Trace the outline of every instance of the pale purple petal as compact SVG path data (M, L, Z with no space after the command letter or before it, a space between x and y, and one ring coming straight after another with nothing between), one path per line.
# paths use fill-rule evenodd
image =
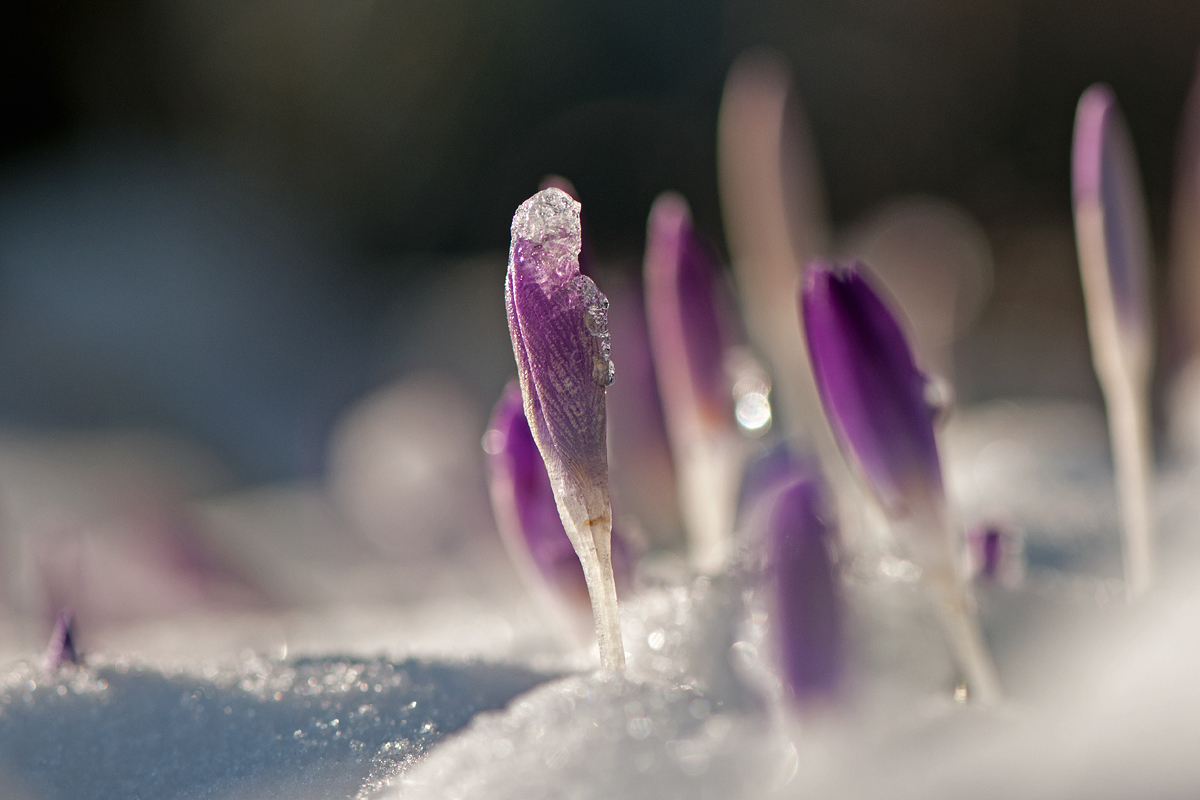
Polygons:
M738 502L739 516L748 510L765 497L802 477L813 474L813 468L811 464L797 457L786 443L780 442L762 453L748 463L744 472L740 489Z
M832 531L826 519L820 481L809 477L792 482L778 492L770 520L771 566L776 581L776 632L785 684L797 701L832 693L837 689L843 670L843 609L838 577L830 556Z
M1148 228L1143 192L1133 143L1112 90L1107 85L1097 84L1084 91L1077 109L1072 157L1073 194L1076 207L1083 205L1099 206L1102 214L1104 238L1103 247L1118 321L1125 334L1142 337L1150 318L1148 308L1148 284L1151 261Z
M495 407L485 439L492 499L497 520L510 548L519 547L529 558L545 581L573 600L586 604L588 596L582 567L562 523L556 504L549 476L525 416L520 388L516 381L510 383ZM612 539L612 557L614 576L619 588L627 587L630 581L633 561L630 550L615 528Z
M858 465L889 516L905 516L914 504L942 494L942 479L933 426L934 415L927 400L927 377L917 368L902 329L885 302L866 279L861 265L842 267L817 262L807 269L801 293L804 327L815 378L827 414L844 448Z
M646 308L658 377L668 415L695 415L702 425L731 426L733 422L732 390L725 366L726 349L732 342L732 316L715 254L695 231L686 201L677 194L665 193L654 202L648 222L645 264Z
M63 663L80 664L80 656L76 649L74 641L74 622L73 615L67 611L60 611L57 617L46 652L45 661L49 670L57 670Z

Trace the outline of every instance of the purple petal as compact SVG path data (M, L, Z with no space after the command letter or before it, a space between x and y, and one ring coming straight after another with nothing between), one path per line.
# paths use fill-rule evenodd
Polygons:
M522 396L519 384L515 381L509 384L496 406L484 442L488 456L489 480L493 505L498 524L514 557L519 559L528 557L544 580L573 601L587 605L588 595L582 567L560 519L548 473L524 414ZM633 561L630 550L615 528L612 539L612 557L614 576L619 589L629 585Z
M63 663L80 664L80 658L74 643L74 626L73 615L66 611L61 611L58 615L47 649L45 659L49 670L57 670Z
M772 493L802 477L813 474L812 466L795 455L786 443L781 442L762 453L748 464L744 472L738 500L739 514L743 513Z
M917 367L900 326L885 302L862 274L862 265L848 267L832 266L818 262L808 267L801 293L804 327L816 382L827 414L844 448L849 451L888 514L896 518L907 515L914 506L942 496L942 479L933 426L933 414L926 397L927 378Z
M1099 208L1103 222L1103 251L1118 322L1126 336L1142 338L1149 323L1148 286L1151 259L1144 197L1133 144L1113 92L1107 85L1095 84L1085 91L1077 105L1072 160L1073 193L1077 214L1084 208Z
M838 580L829 552L832 531L823 516L824 506L819 481L811 477L795 481L779 492L770 519L771 565L776 581L777 633L784 681L798 701L830 693L837 688L843 669L843 612Z
M579 204L557 188L545 189L521 205L513 219L512 244L506 281L506 308L526 413L542 453L551 471L575 482L607 485L605 387L613 381L607 329L607 300L591 280L579 273L578 256L580 247Z
M1005 525L994 523L987 523L968 530L966 538L967 550L972 574L985 583L993 583L998 582L1012 584L1020 580L1023 572L1023 549L1020 535Z
M732 426L733 422L732 390L725 366L726 350L731 338L731 315L714 254L695 232L686 202L677 194L665 193L656 200L649 216L645 265L646 309L659 383L667 415L673 426L683 419L705 428Z

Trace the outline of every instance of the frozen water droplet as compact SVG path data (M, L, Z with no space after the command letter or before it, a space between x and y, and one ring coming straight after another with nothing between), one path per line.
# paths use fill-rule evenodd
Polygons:
M589 333L598 340L598 351L594 356L593 377L600 386L612 385L615 375L615 368L611 358L611 339L608 328L607 315L609 304L607 297L599 290L591 279L583 275L577 275L570 283L570 289L577 293L585 311L584 322Z

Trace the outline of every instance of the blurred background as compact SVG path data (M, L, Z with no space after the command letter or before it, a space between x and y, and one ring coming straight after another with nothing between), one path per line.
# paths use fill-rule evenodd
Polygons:
M724 249L716 169L718 108L728 67L746 49L768 45L787 59L810 126L834 229L852 237L898 197L934 194L984 234L988 294L951 356L959 402L1034 396L1100 402L1087 344L1071 223L1069 156L1076 99L1095 80L1113 85L1139 150L1160 272L1157 290L1162 299L1176 142L1200 41L1200 5L1186 0L972 0L766 0L613 0L561 3L538 0L248 0L57 0L4 5L0 20L0 507L11 535L9 598L45 594L47 607L68 604L85 556L63 556L64 545L117 520L132 554L160 543L142 572L167 596L241 587L221 597L286 597L293 577L247 531L315 529L311 553L344 552L352 536L329 545L328 530L353 528L364 553L465 548L463 530L491 529L486 499L461 503L447 520L430 490L458 481L483 486L478 442L491 404L514 371L501 300L510 215L549 172L569 177L580 192L596 256L612 271L638 274L647 209L658 192L674 188L690 199L699 228ZM1163 364L1173 364L1171 320L1162 314ZM140 597L112 600L113 614L154 604Z

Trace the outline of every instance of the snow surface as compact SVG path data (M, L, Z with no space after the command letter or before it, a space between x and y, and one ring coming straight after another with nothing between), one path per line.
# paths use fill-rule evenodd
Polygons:
M350 652L351 657L243 657L222 665L188 653L170 661L160 643L154 660L92 656L86 667L49 674L29 660L0 675L0 767L7 798L237 798L529 799L541 798L870 798L1174 798L1200 795L1200 773L1191 750L1200 738L1200 685L1192 674L1200 653L1196 471L1181 469L1161 476L1158 497L1164 580L1137 608L1121 603L1119 550L1102 421L1094 412L1064 407L1032 409L1002 404L960 414L946 437L948 468L967 525L998 519L1022 535L1028 562L1021 585L977 585L980 612L1009 700L998 709L981 709L954 699L958 676L913 565L889 550L843 563L849 624L849 667L842 693L823 705L792 709L775 673L768 593L755 550L744 547L736 567L717 577L694 577L679 558L663 557L642 563L638 590L621 600L629 670L624 678L591 673L597 655L557 645L524 599L445 598L373 613L348 607L281 619L283 652ZM463 585L488 565L460 563ZM212 635L180 629L177 638Z

